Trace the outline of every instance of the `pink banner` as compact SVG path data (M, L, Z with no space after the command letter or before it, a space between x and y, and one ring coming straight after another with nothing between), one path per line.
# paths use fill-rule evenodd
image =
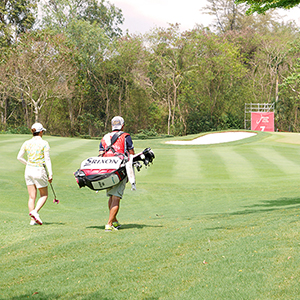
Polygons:
M252 112L251 115L251 130L260 131L265 131L274 132L274 112Z

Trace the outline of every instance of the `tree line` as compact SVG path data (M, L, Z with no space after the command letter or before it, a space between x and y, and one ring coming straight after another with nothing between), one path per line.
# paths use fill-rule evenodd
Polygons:
M171 24L166 28L157 27L144 34L123 33L120 27L124 21L122 10L103 0L18 0L14 1L4 0L0 7L0 131L16 130L20 132L36 121L42 122L50 134L66 136L86 136L97 137L110 130L110 119L115 115L123 115L127 130L132 133L182 135L197 133L206 131L244 128L244 103L275 103L276 129L284 131L300 131L299 98L300 44L299 27L293 22L282 22L272 9L262 14L247 14L248 5L230 0L209 0L204 12L215 16L215 23L208 27L201 26L201 20L191 30L181 31L179 24Z

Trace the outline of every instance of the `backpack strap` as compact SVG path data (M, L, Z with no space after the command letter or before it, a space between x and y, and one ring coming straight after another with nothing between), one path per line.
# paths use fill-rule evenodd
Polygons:
M111 144L112 146L123 133L124 135L124 132L123 131L119 131L117 132L112 136L111 140Z
M123 131L119 131L115 133L111 138L111 143L105 150L104 154L110 150L115 154L116 151L115 150L112 146L113 146L113 145L122 134L124 134L124 132Z

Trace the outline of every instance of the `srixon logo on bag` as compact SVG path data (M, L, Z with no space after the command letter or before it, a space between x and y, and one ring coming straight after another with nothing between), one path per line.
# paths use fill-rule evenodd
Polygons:
M119 157L90 157L82 162L81 165L81 169L118 169L122 161Z
M98 158L96 159L92 158L88 158L85 163L85 166L93 164L117 164L119 163L119 159L117 158L109 157L111 158Z

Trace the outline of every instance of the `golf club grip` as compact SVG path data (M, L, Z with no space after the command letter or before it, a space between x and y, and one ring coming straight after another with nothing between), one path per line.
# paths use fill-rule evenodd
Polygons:
M47 177L49 180L49 174L45 164L43 164L43 166L46 172ZM53 190L51 183L49 182L51 186L52 190Z
M43 166L46 172L47 177L49 178L49 176L48 171L45 164L43 164Z

